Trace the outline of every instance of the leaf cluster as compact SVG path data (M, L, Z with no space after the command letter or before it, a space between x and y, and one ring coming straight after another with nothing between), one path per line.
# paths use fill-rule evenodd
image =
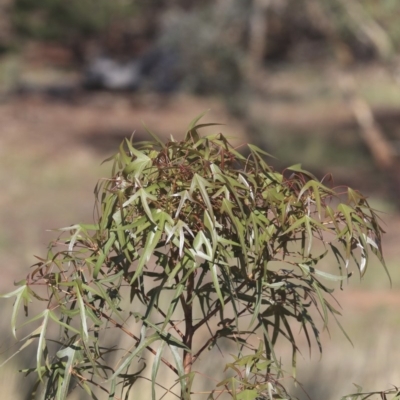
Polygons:
M22 342L21 349L36 341L36 363L25 372L36 372L41 399L65 399L73 386L79 386L95 399L99 390L107 393L110 398L127 398L130 390L141 379L151 379L153 400L161 393L187 399L194 397L193 382L202 376L191 368L202 356L221 343L231 343L237 352L226 366L226 376L207 393L210 400L225 393L235 399L290 398L280 381L284 373L275 345L280 339L288 342L292 350L292 374L295 379L298 338L292 329L299 325L311 351L313 339L321 352L320 330L316 315L321 317L323 329L328 328L328 316L338 317L326 281L341 282L350 277L349 266L352 258L363 276L372 252L383 263L380 243L382 232L375 213L362 195L350 188L341 193L331 188L296 164L279 174L264 160L269 154L249 144L247 157L234 149L222 134L201 137L197 131L212 124L200 124L198 117L191 124L183 141L170 140L164 143L151 133L154 141L135 143L127 138L112 159L111 177L100 181L96 188L96 223L91 225L79 224L62 229L59 239L50 245L47 257L39 261L19 288L3 297L16 297L11 323L15 336L18 310L33 300L45 302L45 309L24 324L42 322ZM160 368L168 368L178 379L168 387L162 386L158 377ZM337 274L320 267L331 253L336 258ZM149 361L151 365L151 378L147 378L142 372ZM123 337L129 338L131 345L119 348ZM51 326L59 326L59 337L55 337Z

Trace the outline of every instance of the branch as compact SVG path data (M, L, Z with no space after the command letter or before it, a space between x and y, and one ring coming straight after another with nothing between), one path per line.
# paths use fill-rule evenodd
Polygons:
M189 374L191 372L192 360L192 355L191 351L192 349L193 337L195 330L193 326L193 304L192 300L194 287L194 274L191 274L188 279L187 288L187 298L181 297L182 306L184 311L185 321L185 334L183 342L187 347L190 351L184 350L183 367L184 365L185 374ZM186 380L189 381L189 379Z
M362 97L357 94L355 81L353 76L348 73L341 73L339 76L339 85L346 99L361 130L362 138L369 149L378 167L382 170L390 170L394 165L394 154L393 149L376 122L373 112L367 102Z
M200 355L211 343L213 341L217 338L220 331L219 329L215 334L210 337L207 341L198 351L192 358L192 364L195 362ZM224 327L226 327L232 324L235 320L235 318L231 318L233 319L225 320L224 323ZM246 311L248 310L248 306L238 313L238 317Z
M131 332L125 328L119 323L102 311L99 310L95 307L90 304L85 302L85 305L91 308L93 311L100 312L101 316L106 319L110 322L116 327L120 329L126 334L132 338L138 343L140 342L140 339ZM161 357L161 361L177 375L179 376L179 372L178 371L172 364L168 362L165 358ZM154 349L149 346L146 346L146 349L152 353L154 355L158 354L157 353Z

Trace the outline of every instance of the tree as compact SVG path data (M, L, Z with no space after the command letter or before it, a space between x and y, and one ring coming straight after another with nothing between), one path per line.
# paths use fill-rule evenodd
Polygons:
M248 156L237 153L222 134L200 137L198 130L216 124L199 124L200 116L191 123L184 140L163 142L150 132L155 141L135 143L127 138L121 145L117 154L107 161L113 161L111 177L100 181L96 187L96 220L94 224L78 224L61 229L61 236L49 246L47 257L40 260L16 290L2 297L16 297L11 320L14 336L17 329L17 313L23 304L26 312L31 301L44 302L44 310L23 324L41 324L21 341L21 349L36 342L36 363L23 371L37 374L36 392L41 387L43 399L64 399L76 385L94 398L103 390L111 400L124 398L142 381L151 380L152 399L175 397L185 399L206 398L262 399L291 398L280 378L285 374L275 347L279 338L285 340L291 348L294 380L298 345L292 328L296 325L300 326L310 348L313 339L321 352L320 332L313 309L319 312L324 330L328 327L329 314L337 320L338 312L328 298L333 290L326 285L326 281L341 282L350 278L349 265L352 258L363 276L372 252L385 266L381 250L381 228L375 213L361 194L349 188L341 190L331 188L298 165L286 169L281 175L264 161L269 155L256 146L248 145ZM194 369L201 357L219 366L212 348L219 348L225 355L216 385L207 378L207 371ZM338 274L325 271L320 266L330 254L334 256ZM160 370L175 374L167 386L160 381ZM52 326L59 326L59 339Z

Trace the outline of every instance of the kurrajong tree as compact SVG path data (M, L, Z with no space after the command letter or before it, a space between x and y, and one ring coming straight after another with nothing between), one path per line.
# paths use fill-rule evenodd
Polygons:
M292 354L293 378L298 350L297 324L311 348L313 340L321 351L320 328L327 328L329 314L336 318L339 313L332 305L329 281L340 282L349 278L349 262L358 266L361 275L365 272L371 252L383 263L381 248L381 230L375 213L361 194L349 188L340 191L331 188L298 165L288 168L282 173L275 172L265 161L266 153L255 146L248 144L247 155L238 154L222 134L200 137L199 129L213 124L199 124L197 117L191 124L183 141L171 140L164 143L151 133L154 141L135 143L127 138L121 145L118 153L107 161L113 161L111 177L100 181L96 187L96 219L93 225L79 224L62 229L60 237L50 245L47 256L39 261L16 290L2 297L16 297L11 319L12 330L15 336L18 312L23 305L27 316L30 301L42 302L43 310L26 322L35 328L21 342L22 347L36 343L35 363L23 371L37 374L37 382L34 389L42 399L64 399L76 388L80 387L94 398L126 399L134 388L133 398L232 399L291 399L281 378L285 374L275 347L279 338L288 343ZM149 392L136 392L141 381L149 381ZM337 275L320 268L333 263Z

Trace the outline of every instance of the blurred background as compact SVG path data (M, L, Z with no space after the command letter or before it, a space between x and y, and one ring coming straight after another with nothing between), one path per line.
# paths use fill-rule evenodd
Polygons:
M13 282L24 278L35 259L33 255L45 255L47 243L56 235L48 230L81 222L91 222L94 202L93 189L99 177L108 175L109 166L100 162L115 152L122 139L134 132L139 140L147 137L141 121L162 138L182 138L190 121L201 112L210 109L204 120L226 124L219 129L237 144L252 142L276 156L271 162L278 170L299 162L319 177L332 173L335 185L350 185L368 195L371 204L379 210L385 231L384 252L393 283L392 288L382 268L372 264L361 284L357 275L336 295L343 308L341 321L353 341L352 347L337 329L326 335L322 360L316 353L310 358L305 348L298 375L307 394L299 388L293 389L301 399L333 400L353 391L355 382L367 390L387 389L392 385L400 385L400 341L397 333L400 326L400 275L398 268L400 249L400 3L396 0L204 0L200 2L190 0L0 0L0 215L1 293L12 291ZM29 385L21 386L22 375L15 374L14 369L30 363L22 358L0 370L0 390L4 398L29 399ZM13 342L8 322L12 300L2 300L0 326L0 360Z

